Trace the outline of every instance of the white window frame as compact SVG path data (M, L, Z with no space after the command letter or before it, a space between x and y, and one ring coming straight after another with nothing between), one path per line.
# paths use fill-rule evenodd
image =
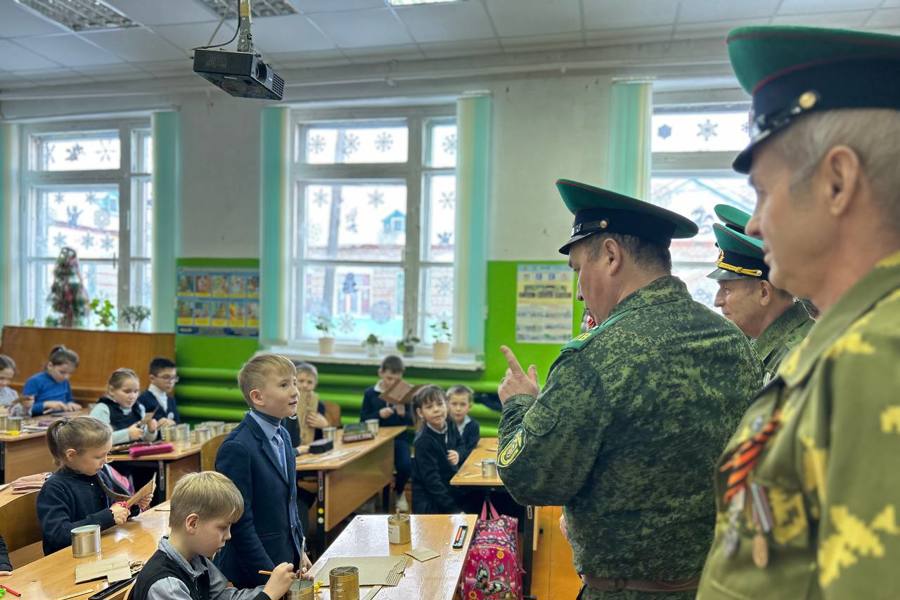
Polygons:
M133 264L142 263L152 266L152 256L132 256L133 232L141 232L145 226L143 210L132 210L137 185L141 180L152 177L152 173L131 171L137 165L149 164L153 157L142 157L140 144L132 143L139 132L151 132L151 119L139 118L67 121L28 124L22 127L19 147L21 171L19 191L20 195L19 254L21 258L18 315L18 322L37 316L28 314L37 307L28 304L28 282L34 264L55 264L56 257L31 257L29 246L32 241L26 234L29 230L27 220L37 199L36 194L40 188L60 186L116 185L118 189L119 207L119 243L113 259L80 259L81 263L111 264L117 267L117 297L115 302L116 314L120 315L120 308L136 303L131 278ZM31 168L38 163L31 137L43 134L73 134L118 130L120 145L120 165L117 169L57 171L41 171Z
M422 230L429 216L424 182L429 175L456 174L456 167L431 167L426 165L426 158L429 154L427 127L430 121L457 121L455 104L433 106L369 107L322 109L295 109L291 116L291 165L290 186L291 224L288 243L289 291L290 305L301 303L304 296L302 271L305 266L336 265L401 268L404 274L403 334L411 329L424 341L425 314L422 305L423 297L420 278L423 269L433 266L455 268L455 263L429 261L424 259L425 253ZM297 232L302 230L304 204L299 194L304 182L363 183L375 180L386 183L392 181L405 184L407 204L406 247L400 260L396 262L311 259L302 256ZM407 162L403 163L310 164L305 162L304 124L315 125L330 122L340 124L368 120L375 121L404 120L408 130ZM310 329L302 323L298 323L295 311L291 310L287 323L289 344L306 345L316 340L313 336L299 334ZM358 352L360 344L341 344L339 350ZM386 348L389 352L395 340L386 340ZM431 347L424 343L416 346L427 349Z

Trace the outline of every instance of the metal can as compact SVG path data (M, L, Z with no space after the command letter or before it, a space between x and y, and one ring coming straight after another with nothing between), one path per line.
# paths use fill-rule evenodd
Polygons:
M343 566L332 569L329 574L330 590L330 594L331 600L359 600L359 572L357 567L349 566Z
M388 515L388 533L389 543L394 544L408 544L411 540L411 521L409 515L404 514Z
M100 538L101 534L99 525L87 525L71 529L73 557L80 558L97 555L101 550L101 543Z
M168 442L172 442L175 440L176 432L176 426L172 425L161 428L161 437L163 441Z
M374 435L377 435L379 430L379 419L367 419L365 422L368 431Z
M293 582L284 600L315 600L315 589L313 581L300 579Z
M497 477L497 465L495 459L484 459L481 463L482 477L487 478L493 478Z
M173 441L176 443L181 443L185 444L190 443L191 439L191 432L189 424L181 424L176 426L175 436Z
M322 428L323 434L323 439L334 442L336 435L336 427L330 426Z

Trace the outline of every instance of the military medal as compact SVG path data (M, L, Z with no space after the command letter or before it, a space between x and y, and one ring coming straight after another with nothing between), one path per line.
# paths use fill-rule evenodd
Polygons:
M752 542L751 553L754 564L759 568L764 568L768 565L769 555L768 542L766 536L772 528L772 516L764 488L756 483L750 483L751 512L756 531Z
M730 525L724 536L723 542L723 546L726 557L731 558L736 555L740 544L740 535L735 525Z
M760 568L764 568L767 566L769 557L768 543L765 537L762 533L758 532L754 535L752 542L752 552L751 552L754 564Z

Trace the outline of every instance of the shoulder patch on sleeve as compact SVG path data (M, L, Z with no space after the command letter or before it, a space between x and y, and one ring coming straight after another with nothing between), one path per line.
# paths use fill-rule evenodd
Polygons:
M580 350L599 332L600 328L599 327L595 327L590 330L579 335L563 346L562 351L576 351Z
M524 430L520 428L516 433L512 439L503 446L498 453L498 467L507 467L513 463L519 455L524 447L525 441L525 435Z

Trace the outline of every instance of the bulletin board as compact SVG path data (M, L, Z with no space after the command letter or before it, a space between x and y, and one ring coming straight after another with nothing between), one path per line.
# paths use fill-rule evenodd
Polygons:
M179 267L177 273L177 289L176 323L178 334L220 337L259 337L259 268L217 268Z

